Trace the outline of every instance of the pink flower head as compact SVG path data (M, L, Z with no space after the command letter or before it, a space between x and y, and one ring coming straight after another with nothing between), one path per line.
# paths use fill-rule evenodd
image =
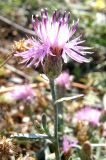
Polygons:
M28 67L29 66L33 65L38 66L40 62L43 66L43 63L44 61L47 56L52 56L61 57L66 64L67 60L67 55L72 59L80 63L85 62L89 62L89 60L83 56L87 53L91 53L85 50L87 49L91 49L88 47L84 47L86 46L80 45L85 41L81 40L80 41L81 36L79 36L74 39L72 39L73 36L77 29L79 21L77 21L71 25L68 25L68 23L70 19L70 13L69 13L65 11L62 15L60 11L56 10L54 12L51 19L48 17L48 13L47 9L42 9L41 12L41 16L39 17L38 15L34 16L32 16L32 22L35 33L36 38L34 38L26 40L27 50L22 52L18 52L14 55L22 57L23 59L22 63L26 63Z
M63 140L63 150L66 154L70 149L71 147L75 147L78 142L74 140L75 141L70 140L70 138L68 136L64 135Z
M80 120L86 121L94 125L98 125L99 124L100 114L101 116L101 111L100 110L88 107L84 107L86 108L83 108L76 112L75 117L73 117L79 121Z
M10 93L12 97L16 99L16 100L20 100L24 99L31 98L34 96L34 92L30 86L28 85L24 85L22 86L18 86Z
M73 77L72 75L71 80L70 80L70 76L68 72L65 71L59 75L56 79L56 84L62 87L68 88L70 86L70 82L72 79L73 81Z

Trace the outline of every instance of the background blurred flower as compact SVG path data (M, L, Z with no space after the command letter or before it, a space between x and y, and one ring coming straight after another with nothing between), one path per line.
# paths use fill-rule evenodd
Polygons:
M86 107L81 109L75 113L74 118L75 119L78 121L80 120L89 122L94 125L98 125L99 124L100 114L101 116L101 111L100 110L88 107Z
M68 26L68 23L70 19L70 13L65 11L62 15L61 12L60 12L56 10L53 14L51 19L49 19L47 9L43 9L42 11L41 9L41 16L39 19L38 15L34 16L32 16L32 23L35 31L35 35L39 38L36 39L34 38L26 40L27 46L27 47L26 51L21 52L17 52L16 56L21 56L23 59L22 63L26 63L29 66L33 65L38 66L41 61L42 66L44 61L44 60L48 61L52 60L50 59L51 55L52 57L63 58L63 62L67 62L67 55L74 60L80 63L85 62L89 62L89 60L84 57L85 54L91 52L87 52L86 49L90 49L91 48L80 45L85 41L80 40L81 36L78 37L74 39L72 39L73 34L76 32L78 25L78 21L70 26Z
M73 140L75 141L70 140L70 138L68 136L64 135L63 138L63 150L66 154L70 149L71 147L75 147L75 146L77 143L77 141Z
M65 71L61 73L56 79L56 84L61 87L68 88L70 87L70 84L74 77L69 75L69 73Z
M30 98L34 96L34 92L30 86L31 85L22 85L24 86L19 86L15 87L15 88L10 94L14 99L19 100Z

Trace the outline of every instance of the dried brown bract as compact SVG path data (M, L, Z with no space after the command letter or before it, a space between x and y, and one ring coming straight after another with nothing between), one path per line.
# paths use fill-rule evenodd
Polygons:
M23 40L15 41L14 42L13 46L13 50L16 54L16 52L23 52L29 49L31 46L29 46L29 45L25 39L21 39Z
M77 134L77 138L80 144L84 144L83 143L88 140L88 128L87 124L83 121L79 121L77 124L76 129Z
M20 157L16 160L37 160L37 159L30 156L26 156L24 157Z
M5 137L1 137L3 138L0 138L0 154L1 160L8 160L10 156L14 155L15 153L16 155L16 148L14 142L10 139Z

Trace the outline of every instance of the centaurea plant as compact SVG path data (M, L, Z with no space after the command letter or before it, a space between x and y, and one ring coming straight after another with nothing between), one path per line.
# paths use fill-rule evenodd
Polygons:
M55 89L55 78L57 78L61 72L63 63L67 63L67 56L74 60L75 61L81 63L85 62L89 62L90 60L84 57L86 54L91 52L85 50L91 49L89 48L91 47L86 47L81 44L85 41L84 40L80 40L81 36L81 35L73 39L73 36L77 29L79 21L73 22L72 25L69 25L70 17L70 13L65 11L62 15L61 11L55 10L51 18L49 18L47 9L42 9L41 12L41 16L35 15L37 16L32 16L32 22L35 33L35 37L31 38L28 39L23 42L24 44L24 50L18 51L16 52L15 56L22 57L23 59L22 63L24 63L29 67L34 64L36 68L40 63L42 65L44 72L49 79L50 83L51 90L54 108L55 113L54 136L54 140L53 142L54 144L56 160L60 160L61 159L60 154L59 144L58 127L58 109L59 111L58 104L55 103L56 99L57 101L57 97Z

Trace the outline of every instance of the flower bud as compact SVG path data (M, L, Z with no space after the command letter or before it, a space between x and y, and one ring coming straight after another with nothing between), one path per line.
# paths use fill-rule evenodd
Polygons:
M89 141L86 141L83 145L81 150L80 155L81 160L94 160L94 157L92 153L92 149L91 145Z
M43 68L44 72L49 79L54 79L58 77L62 70L62 58L59 56L46 56Z

